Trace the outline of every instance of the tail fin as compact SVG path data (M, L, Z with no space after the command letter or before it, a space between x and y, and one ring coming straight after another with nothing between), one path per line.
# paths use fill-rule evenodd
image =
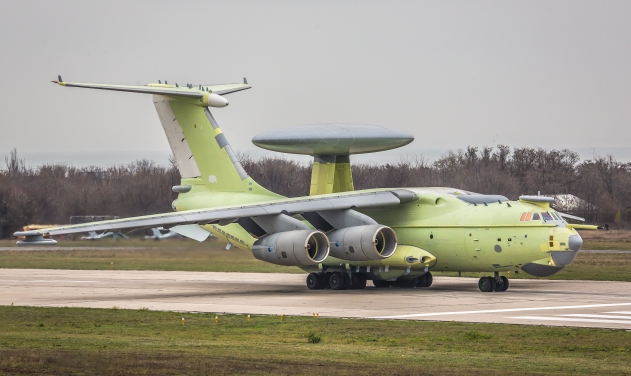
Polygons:
M242 191L247 189L247 174L239 162L221 129L208 108L200 106L185 99L159 95L154 95L154 103L169 143L183 179L192 178L201 178L211 190L224 191Z
M152 228L152 232L154 237L159 238L161 236L161 232L156 228Z
M185 86L162 84L150 84L146 86L134 86L63 82L60 78L56 83L62 86L140 93L145 94L153 94L153 101L179 169L184 184L204 184L209 191L234 192L250 192L255 186L258 193L274 194L261 187L249 177L239 162L217 122L208 107L226 107L229 103L222 95L251 88L245 79L243 84L206 85L193 86L189 84Z

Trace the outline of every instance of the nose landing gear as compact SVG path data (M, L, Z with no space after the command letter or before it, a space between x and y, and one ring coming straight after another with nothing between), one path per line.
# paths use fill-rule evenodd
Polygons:
M479 279L478 285L479 289L483 292L506 292L509 286L509 281L507 277L503 276L499 276L499 272L495 272L495 277L483 277Z

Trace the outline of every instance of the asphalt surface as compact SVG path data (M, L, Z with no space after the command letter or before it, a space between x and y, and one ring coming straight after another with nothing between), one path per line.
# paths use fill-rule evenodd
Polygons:
M110 308L114 307L134 309L146 308L154 310L247 314L296 315L311 315L316 312L322 317L334 317L499 323L631 329L631 282L525 280L511 279L509 291L502 293L481 293L477 287L477 278L435 277L433 287L426 289L375 288L370 285L364 290L333 291L329 290L308 290L305 285L305 275L287 274L144 271L100 271L33 269L0 269L0 305L48 306Z

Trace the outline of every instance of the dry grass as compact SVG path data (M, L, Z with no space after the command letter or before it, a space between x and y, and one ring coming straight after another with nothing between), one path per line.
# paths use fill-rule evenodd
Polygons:
M219 316L219 323L215 323L213 314L185 314L186 326L180 325L182 313L146 311L62 308L0 307L0 374L148 374L155 375L178 374L397 374L494 374L513 375L520 374L573 375L596 374L621 375L631 373L631 333L620 330L439 322L425 322L287 317L282 322L275 316L253 316L249 323L243 315ZM309 343L308 333L314 333L323 339L318 343Z
M598 250L631 250L631 230L611 230L607 231L580 231L580 234L584 241L583 249Z
M225 243L215 239L200 243L190 240L142 241L138 240L118 241L108 239L100 241L83 241L59 243L65 247L51 249L46 247L36 251L0 251L0 268L35 268L58 269L99 270L152 270L185 271L240 272L256 272L301 273L301 269L270 264L255 259L249 251L244 251L234 247L230 251L225 250ZM86 246L95 247L90 249L75 249Z
M255 259L250 252L241 250L234 247L229 251L224 250L225 243L214 239L201 243L190 240L146 241L135 240L117 241L109 239L95 242L85 241L69 241L62 243L63 247L33 251L0 251L0 268L35 268L58 269L99 270L151 270L184 271L243 272L303 273L301 269L270 264ZM560 272L546 279L631 281L631 254L579 253L574 262ZM631 232L615 231L603 232L586 232L586 243L598 241L608 244L618 244ZM511 272L511 278L536 278L523 273L515 274ZM463 273L464 276L478 277L485 273ZM454 273L436 273L436 275L454 275ZM75 249L89 245L92 249Z

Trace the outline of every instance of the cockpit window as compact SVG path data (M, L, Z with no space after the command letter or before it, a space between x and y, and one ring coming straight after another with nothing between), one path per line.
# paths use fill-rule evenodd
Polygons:
M539 220L541 219L539 213L533 213L532 221L533 220Z
M547 212L542 212L541 214L542 218L546 221L551 221L555 219Z
M552 215L555 220L559 220L560 222L561 218L554 212L549 213Z

